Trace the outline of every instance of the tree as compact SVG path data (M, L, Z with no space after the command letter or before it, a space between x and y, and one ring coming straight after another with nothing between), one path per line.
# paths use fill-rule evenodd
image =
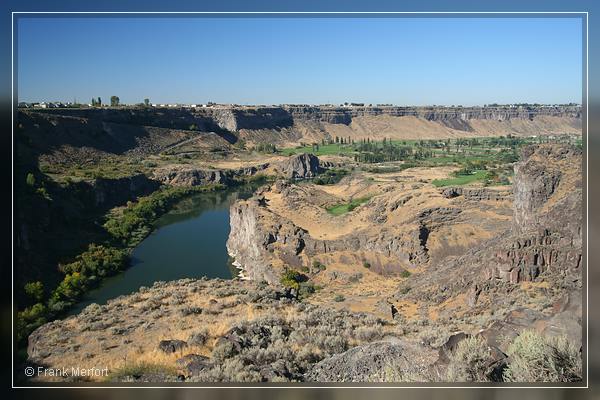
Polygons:
M110 100L111 106L111 107L115 107L119 105L119 97L117 96L111 96Z
M149 105L149 100L150 99L146 98L144 100L144 104L147 108Z
M35 302L41 302L43 298L44 294L44 290L42 282L38 281L34 282L30 282L26 284L25 284L24 288L27 295Z
M100 107L101 105L102 107L102 102L100 97L97 98L97 103L96 105Z
M93 107L96 107L97 106L97 102L95 98L92 98L91 103Z

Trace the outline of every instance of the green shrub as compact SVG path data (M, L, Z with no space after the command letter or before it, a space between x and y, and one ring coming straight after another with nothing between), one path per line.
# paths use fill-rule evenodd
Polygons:
M132 377L137 378L141 377L147 374L154 375L170 376L174 378L177 376L178 372L176 368L165 364L160 364L141 362L127 362L126 364L110 372L106 379L108 381L118 381Z
M32 174L34 173L28 173L26 177L26 181L27 185L31 187L35 186L36 180L34 175Z
M41 302L44 296L44 288L42 282L38 281L35 282L30 282L26 284L25 284L24 288L25 292L34 302Z
M227 340L219 340L212 351L212 356L214 360L221 363L226 360L236 355L238 351L232 342Z
M273 153L277 153L277 148L275 144L269 143L259 143L254 147L254 151L260 152L263 153L269 153L269 154Z
M339 294L338 294L334 296L333 300L336 302L341 302L345 300L345 297L343 295Z
M329 169L312 180L314 184L321 185L330 185L338 183L342 178L348 175L348 170L342 169Z
M74 272L66 275L63 280L53 292L50 299L51 302L56 302L60 301L71 302L79 298L84 291L85 291L87 282L85 276L78 272Z
M156 167L157 165L157 163L152 161L144 161L143 163L144 167L151 168Z
M447 371L446 377L449 382L483 382L490 381L488 374L489 363L491 355L491 350L483 338L479 336L475 336L464 339L460 342L450 356L450 360Z
M509 347L507 352L511 360L503 375L504 380L510 382L576 382L582 380L582 358L579 350L564 337L554 338L546 338L531 330L526 330L521 333Z
M298 290L301 282L305 282L307 277L298 271L293 269L288 269L281 275L280 283L285 287L294 289Z
M368 269L371 268L371 264L369 262L365 261L363 263L363 267Z
M407 286L400 288L399 291L401 294L407 294L411 289L411 287L410 286Z
M185 188L179 187L172 187L160 190L151 194L151 195L139 198L137 202L128 202L127 206L123 211L121 215L111 217L105 222L104 227L113 238L121 244L131 247L136 245L152 231L151 225L159 216L163 214L177 201L187 195L197 192L213 190L220 186L214 186Z
M315 293L316 289L316 288L312 282L300 282L299 284L298 293L298 297L302 299L303 299L309 296L314 293Z
M123 269L126 265L128 258L126 251L117 248L107 247L102 245L90 244L87 251L79 255L74 262L61 267L64 273L69 274L75 272L79 272L88 277L93 276L103 277L112 275Z
M312 264L312 266L313 270L320 271L326 270L327 266L323 264L317 260L314 260Z
M403 278L407 278L411 276L411 272L407 270L403 270L400 274L401 277Z
M41 303L37 303L32 306L27 308L24 310L17 313L16 324L16 333L18 342L21 343L25 341L30 333L36 328L47 322L48 312L47 308Z

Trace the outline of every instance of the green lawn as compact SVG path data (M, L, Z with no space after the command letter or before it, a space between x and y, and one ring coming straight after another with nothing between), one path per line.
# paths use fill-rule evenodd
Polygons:
M353 210L360 205L367 202L371 197L364 197L351 200L349 203L343 203L337 204L328 208L327 207L327 212L332 215L337 216L342 215Z
M331 144L324 145L319 145L319 149L315 152L312 146L285 148L280 150L280 153L284 155L290 155L304 153L311 153L317 156L326 155L352 155L356 152L351 145Z
M473 174L467 175L463 175L453 178L434 180L432 182L433 185L437 187L450 186L458 186L467 184L475 182L484 179L486 175L486 170L476 170Z

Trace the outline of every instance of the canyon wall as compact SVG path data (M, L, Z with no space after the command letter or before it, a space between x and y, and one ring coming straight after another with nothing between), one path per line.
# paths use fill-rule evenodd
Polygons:
M289 106L284 107L294 119L312 120L337 124L350 124L353 118L360 117L386 115L397 117L413 116L430 121L447 121L450 126L456 123L455 129L460 129L461 123L453 121L464 121L482 119L487 120L532 119L541 116L548 116L574 118L581 118L581 108L577 106L538 106L516 107L495 106L485 107L405 107L393 106L373 107L369 106L359 107L329 107L307 106Z
M451 131L464 132L477 132L483 128L472 121L489 121L504 123L514 121L533 122L546 119L561 120L568 126L581 129L580 123L582 111L580 106L527 106L449 107L433 106L427 107L371 106L351 107L286 105L265 107L222 106L198 108L134 108L130 107L116 108L46 109L36 110L34 112L115 123L176 129L222 132L259 131L282 131L298 129L316 124L328 134L327 124L348 126L375 118L375 120L410 118L432 123ZM552 133L560 133L564 126Z
M411 282L411 287L420 299L433 299L438 302L442 302L454 296L471 290L473 305L480 293L490 292L525 282L539 282L541 275L556 288L567 288L577 296L581 294L583 259L583 222L582 171L581 167L582 150L569 145L540 145L523 148L521 160L515 165L513 215L512 227L478 246L470 249L458 258L442 263L428 275L417 277Z

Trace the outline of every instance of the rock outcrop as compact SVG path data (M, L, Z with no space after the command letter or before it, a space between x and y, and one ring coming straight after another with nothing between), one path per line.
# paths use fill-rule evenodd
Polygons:
M441 190L442 195L447 198L453 198L463 196L465 200L480 201L485 200L500 201L512 199L512 193L510 189L499 190L488 188L472 188L462 187L449 187Z
M260 165L236 169L223 170L207 169L203 169L194 167L182 166L171 166L158 169L153 172L153 177L161 183L176 186L199 186L211 184L231 185L236 179L255 175L258 173L267 169L270 164L260 164Z
M104 178L98 178L91 182L91 189L93 193L94 199L97 206L109 207L125 203L129 200L142 196L147 195L158 189L161 184L157 181L149 178L142 174L138 174L129 177L112 179Z
M267 250L267 246L275 241L274 234L261 227L259 212L256 206L260 207L260 200L258 199L248 202L239 202L231 207L230 214L230 225L232 228L226 244L229 255L235 259L235 265L241 269L241 276L246 279L257 281L266 281L272 283L278 282L278 275L270 266L269 258L264 254Z
M386 341L381 341L355 347L341 354L337 354L314 365L305 377L305 381L324 382L397 382L406 381L407 376L421 373L437 360L437 353L430 348L397 339Z
M280 163L278 168L286 179L302 179L313 178L323 171L319 164L319 158L310 153L305 153L290 157L290 159Z
M514 216L512 228L487 241L484 245L473 248L452 262L446 264L442 270L461 270L450 280L447 275L430 276L428 280L438 279L446 289L444 296L465 291L473 283L480 282L480 287L484 286L483 282L516 284L525 281L535 281L542 273L569 282L568 286L581 286L582 251L582 203L581 150L567 145L542 145L528 147L523 150L522 159L515 167L514 186Z
M533 280L546 269L556 274L577 276L581 274L582 248L582 223L581 150L569 145L526 147L522 153L522 161L515 165L514 190L514 235L509 240L510 246L495 253L494 261L486 276L491 279L498 278L515 283L524 280Z
M305 154L303 153L277 163L265 163L252 166L235 169L226 169L221 170L213 169L207 169L182 165L170 166L157 169L153 171L153 178L165 184L177 186L194 186L212 184L217 184L228 185L239 178L253 176L259 173L270 175L276 175L283 178L293 180L309 179L315 177L325 169L320 166L319 158L311 154Z
M194 168L169 167L154 171L154 178L165 184L176 186L198 186L212 184L217 184L228 185L232 180L232 173L227 171L215 170L209 170Z

